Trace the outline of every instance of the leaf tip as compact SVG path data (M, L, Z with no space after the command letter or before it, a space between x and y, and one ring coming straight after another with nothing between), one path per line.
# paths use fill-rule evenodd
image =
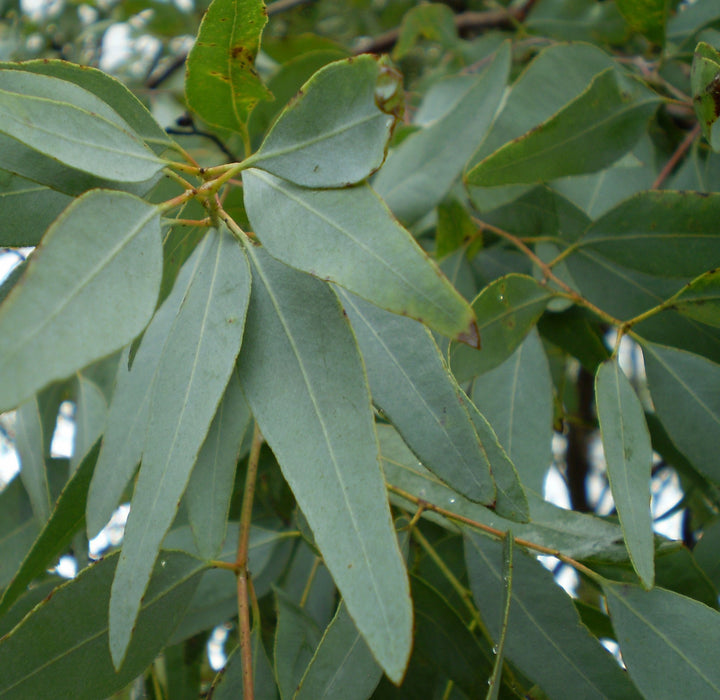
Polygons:
M466 330L457 335L456 339L460 342L479 350L481 349L481 340L477 322L473 319Z

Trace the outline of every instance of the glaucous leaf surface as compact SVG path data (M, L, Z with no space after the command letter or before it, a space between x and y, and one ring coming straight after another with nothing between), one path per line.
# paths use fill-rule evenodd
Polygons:
M103 393L98 385L79 371L74 382L75 424L75 431L70 462L70 470L71 474L76 470L94 445L102 435L105 427L107 410L107 402Z
M404 228L397 223L384 204L366 183L350 189L313 190L298 186L258 170L243 173L245 203L252 226L269 253L286 264L337 284L387 310L415 318L441 333L475 345L477 336L474 316L469 306Z
M384 61L369 54L332 63L315 73L278 117L259 149L247 162L253 166L301 186L314 188L343 187L360 182L380 167L385 157L385 152L396 118L394 100L400 99L402 87L401 76Z
M246 336L238 362L240 380L254 415L312 529L315 540L361 634L391 680L401 679L410 653L412 613L407 576L394 531L378 461L378 450L367 383L355 340L336 297L324 283L274 260L261 248L252 249L253 291L248 314Z
M538 334L533 330L509 358L499 366L476 377L473 384L472 400L491 425L508 456L516 467L524 486L542 495L545 476L552 462L553 407L552 382L547 358Z
M29 498L20 478L17 476L0 491L0 588L5 588L13 578L32 546L41 529L40 523L34 516Z
M55 590L0 642L0 663L4 670L0 680L0 693L4 698L22 700L31 697L43 697L49 687L56 696L91 700L109 696L124 687L148 666L161 649L188 605L205 564L182 553L166 552L156 566L137 620L136 633L122 668L117 673L111 659L108 643L108 604L111 584L119 555L113 554L84 570L75 578Z
M653 462L653 450L641 403L634 389L616 361L609 360L599 366L595 381L596 406L607 470L614 501L631 560L645 588L652 588L654 580L654 542L652 518L650 510L650 479Z
M24 275L0 308L0 372L14 379L0 386L0 411L13 408L52 381L62 379L93 361L109 354L131 341L147 324L154 310L162 272L159 212L156 208L129 194L106 191L93 191L74 201L54 223L32 256Z
M18 407L16 414L15 437L15 444L20 463L20 478L26 490L36 517L39 523L46 523L52 509L53 501L47 471L46 456L49 456L51 435L45 435L38 398L34 396Z
M635 687L613 658L588 631L582 624L569 596L556 584L551 573L535 559L518 550L514 555L512 595L505 645L505 656L525 674L533 679L550 698L580 697L593 698L642 698ZM473 597L494 640L500 637L500 615L504 592L502 543L466 529L465 534L465 554Z
M392 422L423 464L444 481L471 500L489 504L495 502L495 488L486 455L469 417L460 400L460 391L446 367L430 332L420 324L410 319L386 312L338 288L338 293L351 322L363 357L374 402Z
M706 698L716 697L720 692L720 671L715 652L720 641L720 613L693 599L659 588L647 591L638 586L613 584L608 582L603 587L610 615L621 651L630 676L646 697L669 700L681 697ZM648 659L662 660L662 670L654 664L648 663Z
M455 343L450 347L450 367L460 382L465 381L492 369L505 361L517 348L542 314L553 295L553 291L526 275L510 274L493 282L482 290L473 302L472 306L477 318L482 346L479 350Z
M185 91L189 107L209 124L236 132L244 133L249 115L255 104L261 100L272 99L272 95L259 78L254 65L267 15L262 0L212 0L200 26L197 38L187 58Z
M364 700L369 697L381 678L382 672L353 622L343 602L341 602L332 621L325 630L292 698L299 700Z
M682 350L645 342L642 346L649 387L655 410L674 443L690 460L696 468L716 482L720 482L720 464L717 459L716 438L720 420L720 394L717 390L720 380L720 365L700 356Z
M483 140L491 124L505 91L510 69L510 47L505 43L490 65L479 75L457 76L450 79L455 82L455 101L446 113L403 141L391 154L373 182L373 186L397 217L406 224L412 224L434 208L443 198L462 171L471 153ZM432 89L426 97L427 101L433 99ZM434 91L444 89L436 84ZM457 148L458 143L462 143L464 148Z
M593 172L609 165L630 149L640 137L650 116L661 100L655 93L627 80L623 81L613 69L606 69L595 78L586 90L556 114L523 136L515 139L481 161L467 173L466 182L472 186L490 187L503 185L545 182L556 178ZM595 147L598 141L603 143L602 150Z
M114 663L120 667L129 643L135 620L163 538L172 523L193 467L232 372L241 342L251 283L248 263L243 250L227 229L210 229L199 249L195 273L169 335L152 389L147 430L153 439L145 442L141 465L124 534L123 545L112 590L110 609L110 646Z

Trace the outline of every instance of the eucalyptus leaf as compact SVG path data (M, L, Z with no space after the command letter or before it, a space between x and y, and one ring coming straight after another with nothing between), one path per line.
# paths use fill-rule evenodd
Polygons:
M720 270L714 269L699 276L685 286L669 300L669 306L684 315L715 327L720 327Z
M207 236L198 259L195 274L169 335L153 387L149 407L148 434L154 438L144 445L141 466L124 535L122 551L113 583L110 607L110 647L114 663L119 669L125 656L139 609L163 538L172 523L192 469L232 372L242 338L250 288L250 276L246 256L234 238L226 229L212 229Z
M404 228L400 226L371 188L365 184L350 189L334 190L313 190L298 186L258 170L250 170L243 174L245 202L249 217L257 235L270 254L288 265L333 282L385 309L415 318L441 333L475 344L477 339L474 316L471 309Z
M273 450L287 480L313 532L315 540L361 634L388 676L397 682L402 676L410 653L412 614L407 576L394 531L379 466L377 440L373 426L369 392L357 346L336 298L325 284L276 261L260 248L252 249L254 287L248 314L246 337L238 362L241 384L265 439Z
M159 213L156 208L129 194L105 191L93 191L74 201L55 222L31 257L26 272L0 308L0 371L14 379L0 386L0 411L14 407L53 380L65 378L78 369L122 347L144 329L153 314L162 272ZM52 343L42 341L52 337Z

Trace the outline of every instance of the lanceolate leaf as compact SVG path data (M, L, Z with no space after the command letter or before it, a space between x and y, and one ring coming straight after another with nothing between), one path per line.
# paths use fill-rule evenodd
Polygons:
M271 255L291 266L333 282L387 310L415 318L441 333L477 345L475 321L470 307L429 259L407 231L396 222L386 207L366 183L350 189L330 190L312 190L297 186L261 171L251 170L243 174L246 208L256 234Z
M255 70L254 63L267 15L262 0L213 0L202 21L197 39L187 59L186 94L189 106L207 122L216 126L244 133L250 112L257 102L264 99L272 99L272 95L262 83Z
M612 622L628 672L645 697L660 700L675 700L680 697L697 698L710 698L720 696L720 667L717 662L716 650L720 644L720 613L695 600L676 593L658 588L646 592L640 586L608 584L603 585ZM647 661L648 659L662 660L662 669Z
M378 59L368 54L330 64L319 71L301 88L297 98L290 103L280 115L258 151L248 162L268 172L305 187L343 187L363 180L380 167L385 156L385 150L396 118L392 105L402 89L401 75Z
M514 539L509 529L503 541L503 575L504 590L500 634L496 645L493 649L496 657L491 678L488 682L489 686L487 700L497 700L501 685L505 642L507 637L510 607L512 602L513 556Z
M77 577L54 591L0 642L0 697L9 700L45 697L50 687L54 696L90 700L110 696L127 685L152 662L181 618L192 597L204 567L203 563L182 553L166 552L156 566L137 621L136 637L130 647L125 665L118 673L113 666L108 648L108 603L110 586L118 559L116 554L111 555L81 572Z
M198 273L198 268L204 254L205 247L201 244L182 268L171 293L158 310L145 331L141 342L131 364L129 347L123 352L119 364L114 393L109 408L106 429L100 454L88 495L87 514L87 533L90 538L94 537L104 526L117 506L125 488L141 458L146 439L151 397L155 379L161 365L172 328L177 322L179 312Z
M500 365L511 355L540 317L554 292L526 275L511 274L494 281L477 296L472 305L477 317L483 347L479 350L453 343L450 352L450 363L454 374L462 382Z
M382 671L374 659L347 611L345 604L341 602L332 621L325 631L293 697L298 700L365 700L370 695L382 676Z
M239 453L244 438L251 429L251 415L235 372L231 376L192 472L185 497L188 510L188 517L200 555L208 559L217 555L225 538L228 514Z
M0 410L11 409L53 380L65 378L76 370L122 347L142 331L153 313L162 273L159 213L156 208L131 195L117 192L93 191L75 201L55 222L31 258L24 276L0 308L0 374L14 379L0 383Z
M720 384L720 365L700 356L681 350L647 342L642 345L649 387L656 412L674 443L690 460L696 468L716 482L720 482L720 463L717 457L717 436L720 429L720 393L717 388Z
M125 531L122 551L113 585L110 608L110 646L114 664L120 668L133 627L162 539L172 523L191 471L231 374L241 341L250 290L250 274L244 252L235 239L224 229L212 229L203 243L195 275L168 338L152 391L147 430L151 439L145 442L140 470Z
M720 270L713 269L695 279L684 287L670 300L672 303L671 307L684 315L715 327L720 327Z
M455 489L470 499L488 504L495 501L495 489L487 460L469 417L460 400L460 391L445 366L439 351L429 331L417 322L382 310L340 289L339 294L351 321L365 362L373 400L390 419L423 464Z
M163 167L163 163L133 134L121 127L115 119L107 119L115 113L107 107L103 111L113 113L103 116L71 103L0 88L0 131L5 145L7 138L20 142L35 151L70 167L100 178L121 182L137 183L149 179ZM9 148L5 155L0 155L0 166L13 170L10 154ZM94 96L67 82L54 80L62 86L68 85L88 97ZM22 76L22 73L9 72L11 76ZM100 100L92 100L105 107Z
M20 459L20 477L28 494L37 521L42 524L48 519L52 506L53 501L48 480L46 456L49 456L51 435L46 435L44 431L37 397L34 396L18 408L16 415L15 438L17 452Z
M696 276L720 265L720 234L717 223L720 213L720 194L705 194L690 192L646 191L631 197L593 223L577 246L587 248L622 266L649 274L664 277L681 277Z
M654 585L654 544L650 503L650 476L653 458L650 436L645 420L642 406L631 384L615 361L609 360L599 367L595 383L596 404L609 480L615 504L633 565L644 586L649 589Z
M509 143L476 165L467 175L468 184L476 186L490 186L544 182L560 177L594 172L609 165L630 149L640 137L647 121L661 99L656 94L633 83L621 84L614 69L607 69L598 75L584 92L555 115L523 136ZM597 142L602 142L603 148L597 148Z
M245 341L238 361L241 383L262 433L275 454L314 535L315 540L357 626L377 660L391 679L400 681L410 653L412 613L407 576L394 531L378 461L378 451L367 384L354 338L336 298L325 284L274 260L260 248L252 250L253 286Z
M462 80L465 86L462 95L448 112L425 128L409 137L392 153L374 181L373 186L398 218L407 223L414 222L437 205L460 174L471 154L484 138L504 93L510 67L510 44L504 44L494 60L480 76L454 77L454 81ZM464 148L457 148L458 143L462 143Z
M641 697L621 668L581 623L569 597L555 582L551 573L536 560L517 550L513 562L512 597L505 642L505 654L510 661L539 685L549 697L637 699ZM502 544L467 529L465 536L465 554L473 596L493 638L500 638L500 615L505 587L503 579Z

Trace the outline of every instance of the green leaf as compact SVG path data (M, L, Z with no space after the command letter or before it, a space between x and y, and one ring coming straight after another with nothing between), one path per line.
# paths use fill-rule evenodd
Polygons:
M252 249L254 287L248 314L246 338L239 359L240 380L254 415L312 529L315 540L361 634L389 677L397 682L403 675L411 647L412 613L407 576L395 534L378 463L378 451L367 384L357 346L336 298L325 284L276 261L260 248Z
M398 224L382 202L367 184L340 190L312 190L297 186L261 171L251 170L243 174L246 209L256 234L271 255L289 265L338 284L382 308L418 319L439 332L474 344L476 338L474 317L470 308L403 227Z
M448 487L421 465L392 426L378 425L385 478L393 495L393 502L406 509L413 510L418 506L400 495L394 495L393 487L397 488L464 518L468 518L503 532L512 529L514 535L559 551L572 557L586 557L603 550L622 538L622 532L618 526L599 518L559 508L529 493L530 523L515 522L505 518L479 504L471 502ZM425 509L423 516L449 530L457 531L457 526L450 520Z
M20 461L20 477L29 497L37 521L42 524L46 522L52 509L53 501L47 472L46 457L50 452L50 444L46 444L52 439L52 435L46 435L43 426L37 397L32 397L18 408L16 415L15 437L16 447Z
M543 182L565 176L594 172L608 166L631 148L636 143L660 100L658 95L626 79L622 81L614 69L607 69L599 74L585 91L556 114L523 136L516 139L485 158L467 173L466 182L473 186L492 186ZM597 148L597 143L603 143L603 148Z
M386 312L341 290L337 290L352 324L367 370L373 401L393 423L423 464L460 493L472 500L489 504L495 501L495 488L490 471L490 467L467 412L460 403L460 391L446 367L430 332L418 322Z
M504 44L490 65L478 76L458 76L448 79L462 89L452 107L439 118L406 139L393 151L373 182L374 187L396 216L405 223L413 223L435 207L443 198L462 171L471 153L483 140L491 124L505 91L510 69L510 44ZM425 96L427 101L433 99L433 92L446 89L445 85L439 84Z
M458 36L454 21L454 12L447 6L440 3L423 3L410 9L405 14L399 32L399 36L392 53L393 59L399 60L406 56L417 43L420 38L438 43L447 48L451 47L458 42Z
M715 653L720 641L720 613L694 600L660 588L646 591L637 586L608 584L603 585L611 618L628 672L645 696L660 700L673 700L679 697L700 698L717 697L720 693L720 670ZM648 663L648 659L662 659L662 673L653 663Z
M478 326L483 345L481 351L459 344L452 344L450 350L450 367L460 382L465 381L492 369L503 363L517 348L542 314L553 295L552 291L532 278L525 275L511 274L494 281L483 289L473 302L472 306L478 319Z
M491 425L505 451L517 469L523 484L542 495L545 476L552 462L553 390L548 361L537 332L531 331L511 357L494 369L484 373L475 379L472 392L472 400Z
M649 387L656 412L674 443L689 458L696 468L716 482L720 482L720 465L717 461L716 436L720 427L720 394L717 390L720 382L720 365L692 353L652 343L644 342L642 346Z
M56 589L0 642L0 666L4 669L0 680L0 697L9 700L46 697L50 687L54 697L70 697L80 700L95 700L99 697L107 697L126 686L152 662L177 624L190 600L204 566L202 562L181 553L167 552L157 564L137 621L136 636L128 652L126 663L118 673L113 666L108 647L108 605L110 586L118 559L116 553L87 568L74 579Z
M670 299L671 305L669 306L684 315L715 327L720 327L720 270L714 269L701 275L689 283Z
M248 164L305 187L342 187L362 181L381 166L395 119L389 104L402 89L401 76L382 60L368 54L332 63L318 71L301 89L297 96L281 113L257 152L248 160Z
M14 407L53 380L65 378L78 369L122 347L143 330L154 310L162 272L159 213L156 208L129 194L105 191L93 191L74 201L54 223L30 259L26 272L0 308L0 372L14 380L0 385L0 411Z
M381 678L383 672L374 659L347 611L345 604L341 601L332 621L325 631L301 679L297 689L292 697L296 700L364 700L369 697Z
M651 41L661 46L665 44L665 30L668 17L669 3L665 0L617 0L617 6L620 12L626 20L632 30L642 33Z
M153 177L164 165L139 139L116 113L90 93L71 83L48 77L15 71L0 71L0 142L4 146L0 160L0 166L13 171L16 160L10 147L4 147L14 140L33 150L62 164L100 178L119 182L138 183ZM18 173L33 178L41 172L35 173L31 162L28 171ZM36 91L36 83L48 83ZM88 111L88 102L98 111ZM54 90L56 94L51 99L48 95Z
M620 699L641 697L619 666L582 624L569 596L556 584L551 573L532 557L518 551L514 557L511 607L505 642L505 652L508 660L541 687L549 697L606 698ZM467 529L465 533L465 555L473 597L493 639L499 639L501 626L498 611L502 609L504 590L502 544Z
M11 173L0 171L0 219L3 223L0 233L0 246L33 246L37 245L50 224L66 207L72 201L71 197Z
M173 146L173 141L160 124L156 121L148 110L125 85L105 72L86 65L77 65L65 60L39 59L18 63L8 62L0 63L0 69L14 70L45 75L74 84L93 94L112 109L130 128L137 135L159 155L167 149ZM53 88L45 96L49 98L58 98L57 84L52 82ZM87 107L90 111L97 111L97 106L88 102Z
M82 374L78 372L75 383L75 412L74 417L75 431L72 456L70 462L70 474L74 473L94 445L102 435L105 427L107 410L107 402L99 386Z
M619 265L651 275L676 278L695 276L720 265L720 234L717 223L720 212L720 194L704 194L693 192L647 191L638 194L624 201L592 224L577 245L578 250L590 250Z
M274 654L276 676L282 700L289 700L295 696L305 670L313 657L321 638L321 633L316 623L302 608L297 605L280 589L276 589L275 593L277 605L277 625Z
M504 649L507 636L510 607L512 600L513 554L514 539L509 529L503 541L503 573L504 591L500 631L500 635L496 645L493 650L496 656L492 674L488 682L489 688L486 696L487 700L497 700L500 691L504 658Z
M125 531L121 555L113 585L110 608L110 647L114 662L119 668L125 655L142 598L163 538L172 523L192 469L232 372L242 337L250 289L250 275L245 253L226 229L212 229L198 248L193 278L168 337L153 385L142 462Z
M210 559L217 555L224 541L238 458L243 441L251 430L251 415L235 372L231 376L188 482L185 499L188 511L188 518L200 555L204 558Z
M188 56L186 72L185 91L189 107L207 122L215 126L246 134L247 120L254 105L261 100L272 99L272 95L259 78L253 64L260 45L260 38L267 19L267 14L262 0L213 0L202 21L197 38Z
M99 441L89 452L63 490L51 515L11 582L0 598L0 615L4 614L26 589L33 579L39 576L54 564L57 557L62 554L71 541L74 534L83 526L86 495L99 451Z
M720 114L720 54L715 48L704 42L699 42L694 53L691 71L691 86L693 97L693 105L704 135L716 152L720 147L720 128L715 128Z
M628 379L614 360L608 360L599 366L595 381L596 405L608 475L615 505L633 566L645 587L652 588L654 580L654 546L652 520L650 509L650 479L653 460L653 450L641 403Z
M0 589L5 588L16 574L25 557L30 550L41 528L39 522L34 516L29 498L20 478L16 477L0 491Z

